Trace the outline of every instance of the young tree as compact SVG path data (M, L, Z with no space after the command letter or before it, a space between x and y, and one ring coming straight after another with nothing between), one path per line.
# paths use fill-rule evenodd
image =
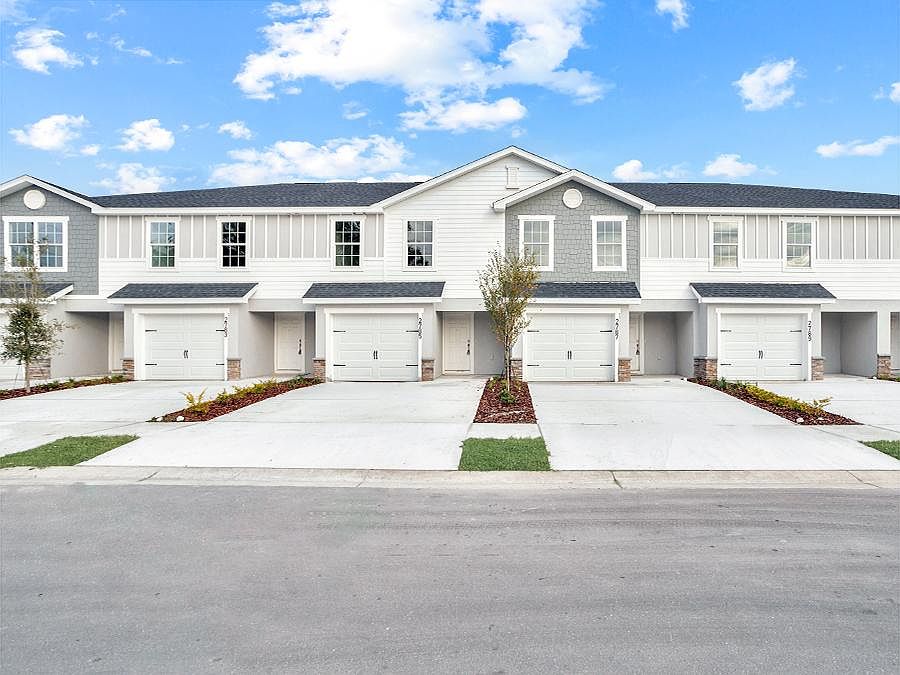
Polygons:
M479 275L479 284L485 307L491 318L495 334L504 350L504 367L506 382L506 394L510 394L512 348L528 325L528 321L525 315L528 302L533 294L539 278L533 259L495 250L491 255L488 264Z
M39 271L33 260L22 258L20 262L19 272L7 278L0 278L0 299L7 314L7 324L0 331L0 358L13 360L24 366L26 392L31 391L31 364L50 357L62 347L60 333L68 326L63 321L46 318L46 308L48 303ZM0 270L4 266L0 258Z

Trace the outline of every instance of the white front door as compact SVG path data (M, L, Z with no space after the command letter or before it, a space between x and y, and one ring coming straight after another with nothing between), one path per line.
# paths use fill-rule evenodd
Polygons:
M24 371L23 367L13 360L0 360L0 380L21 380L24 376ZM0 313L0 330L4 329L8 320L6 314Z
M536 381L580 380L585 381L614 381L616 374L615 341L614 330L615 316L610 313L582 314L548 314L532 314L525 338L525 351L524 366L526 379Z
M473 372L472 361L472 331L473 315L469 313L443 313L443 372L448 374L461 373L469 373Z
M276 345L275 364L276 370L287 371L305 372L304 344L305 326L305 315L301 313L276 313L275 317L276 325Z
M631 313L629 320L629 329L630 353L632 356L631 370L632 374L640 374L642 371L642 358L641 354L642 350L643 334L643 314Z
M718 375L726 379L751 381L766 380L805 380L807 376L807 353L806 316L802 314L751 314L729 313L720 315L720 351L718 361Z
M149 314L145 316L145 371L147 380L224 380L226 375L225 360L225 335L224 316L220 314Z
M332 336L333 353L331 361L333 379L355 381L414 381L419 379L419 326L418 315L413 313L393 314L339 314L333 316Z

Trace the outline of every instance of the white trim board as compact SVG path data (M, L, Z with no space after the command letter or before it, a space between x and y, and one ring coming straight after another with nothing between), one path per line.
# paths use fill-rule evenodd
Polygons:
M640 209L649 209L654 206L651 202L646 201L578 170L571 170L514 193L498 200L493 203L493 209L497 212L503 212L508 207L566 182L573 181L598 191L610 197Z

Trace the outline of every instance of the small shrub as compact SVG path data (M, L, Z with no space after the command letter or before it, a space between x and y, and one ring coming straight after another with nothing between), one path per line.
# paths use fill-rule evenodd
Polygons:
M517 399L511 390L504 388L499 395L499 399L502 403L507 405L516 403Z
M201 414L206 414L209 410L211 403L211 401L205 399L206 393L205 387L200 393L196 395L190 392L184 393L183 394L187 403L187 410Z

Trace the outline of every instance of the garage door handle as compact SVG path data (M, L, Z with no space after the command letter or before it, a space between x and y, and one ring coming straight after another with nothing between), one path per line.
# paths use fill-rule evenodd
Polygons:
M466 354L469 355L471 354L471 340L467 340L467 350Z
M183 358L187 359L189 354L189 352L186 348L183 353Z
M152 332L157 332L157 329L145 329L146 334L147 333Z
M302 355L302 338L298 338L298 355Z
M764 354L763 350L759 350L758 353L758 358L761 359L762 359Z

